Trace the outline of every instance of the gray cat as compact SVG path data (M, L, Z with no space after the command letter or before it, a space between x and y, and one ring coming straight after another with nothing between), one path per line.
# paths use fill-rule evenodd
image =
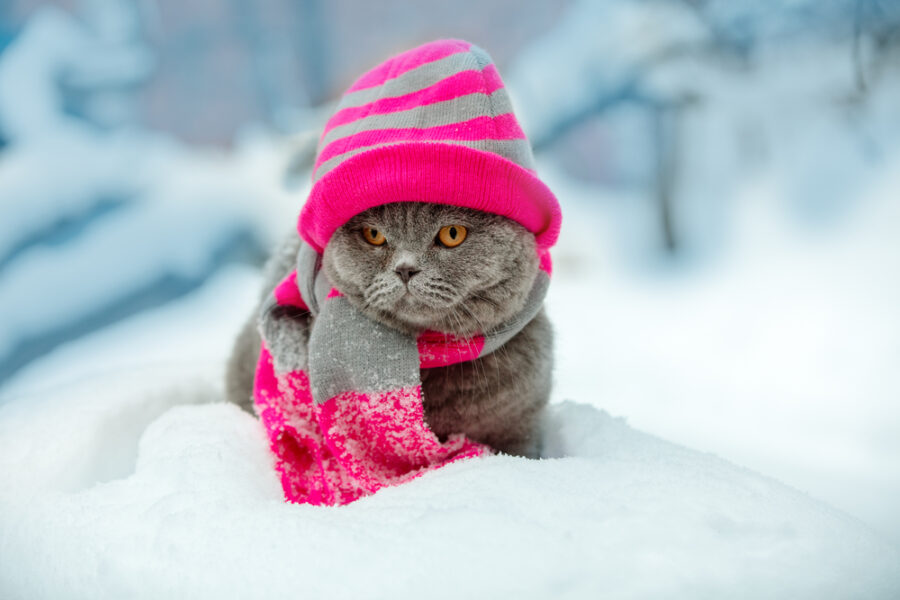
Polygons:
M465 336L492 329L522 310L538 269L534 236L517 223L505 217L457 207L424 203L394 203L373 208L354 217L334 233L323 253L322 267L330 281L365 315L388 326L413 335L427 328ZM468 362L421 370L426 423L441 440L453 433L461 433L505 453L533 457L540 455L539 420L550 393L552 361L552 329L543 309L521 331L493 353ZM254 372L260 345L255 312L237 339L227 368L226 387L229 400L251 411ZM294 233L265 266L265 295L294 268L300 241ZM297 350L305 353L309 327L298 332Z

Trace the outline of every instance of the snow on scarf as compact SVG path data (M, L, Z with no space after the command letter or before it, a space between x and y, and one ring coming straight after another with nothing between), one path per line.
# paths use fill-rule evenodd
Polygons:
M457 433L441 443L424 420L420 369L444 366L485 356L517 334L538 313L549 283L549 255L542 255L541 267L522 311L492 331L467 339L429 330L414 338L367 318L331 285L320 268L321 256L305 242L299 251L297 267L274 290L262 307L259 324L263 340L254 387L255 406L269 437L287 501L320 505L346 504L387 486L398 484L453 461L491 453L490 449ZM305 338L308 327L308 349L298 349L298 342Z

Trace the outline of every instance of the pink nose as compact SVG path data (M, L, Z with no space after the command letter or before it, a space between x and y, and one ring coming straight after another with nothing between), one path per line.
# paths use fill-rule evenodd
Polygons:
M404 283L408 283L412 276L416 275L420 271L412 266L407 264L401 264L396 267L395 271Z

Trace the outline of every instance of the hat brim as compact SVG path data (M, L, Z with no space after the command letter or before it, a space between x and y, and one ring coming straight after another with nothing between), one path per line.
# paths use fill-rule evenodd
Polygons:
M425 202L464 207L505 216L517 222L534 234L539 249L546 250L556 243L560 230L561 212L558 201L548 187L532 172L497 154L454 144L435 142L408 142L376 147L348 158L314 184L298 220L299 234L320 254L335 231L354 216L372 207L395 202Z

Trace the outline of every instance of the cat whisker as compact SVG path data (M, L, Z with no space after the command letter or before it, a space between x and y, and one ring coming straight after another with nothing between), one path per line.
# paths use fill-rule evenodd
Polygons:
M504 345L502 345L495 350L494 364L497 375L497 382L500 383L500 366L499 359L502 355L501 352L508 352ZM467 306L463 303L459 306L463 310L478 324L482 334L486 334L487 332L483 324ZM486 382L486 375L485 380Z
M471 294L472 298L486 303L496 308L501 308L501 304L495 300L483 295L479 294Z
M401 287L391 281L377 280L364 290L363 297L366 306L372 306L381 309L389 308L389 299Z
M455 287L438 279L431 278L427 283L429 288L438 291L442 291L454 296L458 296L459 295Z
M464 328L458 311L455 307L450 314L452 316L456 319L457 323L458 331L463 332ZM477 359L471 362L474 372L476 378L479 378L478 363ZM482 371L481 376L482 382L487 383L487 381L484 373ZM466 337L466 342L470 349L472 342ZM462 368L459 372L461 378L464 374Z
M410 286L410 293L416 298L433 308L445 309L458 302L458 297L454 292L455 290L436 288L429 285L430 281L423 284Z
M449 298L434 294L416 294L415 297L425 304L433 308L444 309L453 305L455 299Z
M491 386L486 371L485 361L480 359L473 360L473 367L475 370L476 378L479 374L479 368L481 369L480 376L484 389L485 389L490 391ZM483 329L481 323L469 312L464 303L461 303L458 308L466 311L473 320ZM469 349L473 347L474 343L468 335L466 338ZM458 310L454 310L453 313L460 322L460 327L462 331L461 321Z

